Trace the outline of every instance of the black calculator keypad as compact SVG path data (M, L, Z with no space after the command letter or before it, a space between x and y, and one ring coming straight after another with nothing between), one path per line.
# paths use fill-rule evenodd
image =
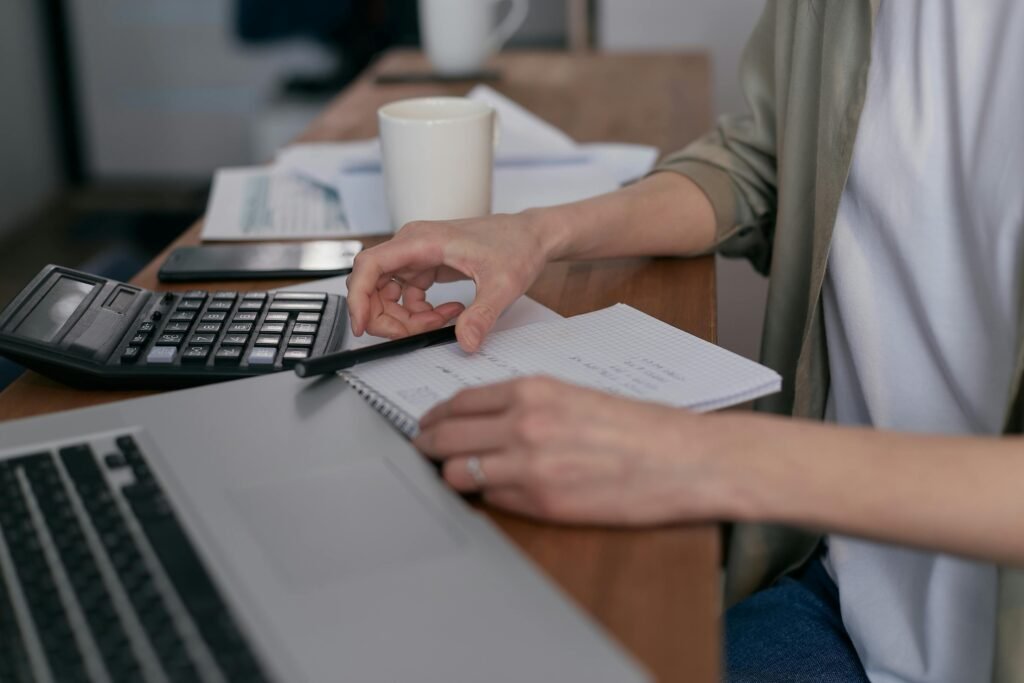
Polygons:
M297 361L308 358L317 342L322 316L328 301L327 294L286 292L272 293L205 292L196 290L181 295L165 294L160 297L160 308L168 312L162 322L157 310L149 314L146 321L137 326L117 359L122 365L153 366L187 365L191 367L251 367L256 370L290 367Z

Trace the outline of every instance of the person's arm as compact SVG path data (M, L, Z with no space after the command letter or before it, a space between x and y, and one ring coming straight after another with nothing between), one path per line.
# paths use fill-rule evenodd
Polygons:
M348 282L348 302L353 331L357 336L367 332L380 336L399 337L439 327L458 315L457 338L465 350L475 351L502 311L527 290L548 262L559 259L638 255L686 255L709 249L714 239L715 215L708 197L686 176L675 173L659 173L618 191L569 205L455 221L415 222L403 227L392 240L358 254ZM461 304L451 302L435 308L425 301L425 290L435 283L470 278L478 285L475 301L464 313Z
M543 378L529 378L465 391L425 415L415 445L430 457L444 462L444 478L459 491L481 490L489 503L528 516L568 523L639 525L716 520L777 522L1024 566L1024 438L923 436L844 427L745 413L701 414L625 399ZM474 479L468 460L477 457L478 477Z
M718 478L722 483L721 514L724 518L778 522L975 557L996 562L1024 566L1024 439L1017 437L962 437L921 435L845 427L769 417L724 414L714 417Z
M714 244L715 214L708 197L691 179L681 174L662 172L615 192L575 203L533 211L533 229L537 231L547 260L615 258L629 256L687 256L706 251Z

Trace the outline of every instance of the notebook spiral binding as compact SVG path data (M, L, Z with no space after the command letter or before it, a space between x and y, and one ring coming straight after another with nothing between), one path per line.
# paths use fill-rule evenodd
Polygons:
M381 414L398 429L410 439L415 438L419 430L418 421L410 415L387 400L384 396L356 377L347 372L340 372L341 377L375 410Z

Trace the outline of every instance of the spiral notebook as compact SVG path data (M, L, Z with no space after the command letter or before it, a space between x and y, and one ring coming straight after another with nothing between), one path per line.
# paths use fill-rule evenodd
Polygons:
M578 385L640 400L652 401L702 412L735 405L780 391L782 378L774 371L671 326L626 305L620 304L594 312L556 321L533 324L492 334L477 353L468 354L453 343L362 364L341 374L355 389L410 438L416 434L420 418L434 405L449 398L464 388L533 375L545 375Z

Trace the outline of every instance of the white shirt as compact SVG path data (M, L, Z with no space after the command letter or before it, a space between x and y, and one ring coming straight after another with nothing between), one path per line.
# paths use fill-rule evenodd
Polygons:
M831 377L829 416L838 422L905 431L956 434L997 434L1001 431L1019 336L1024 235L1024 3L1017 0L887 0L880 5L867 92L848 182L839 204L823 297ZM827 565L838 585L843 622L873 683L902 681L971 683L991 680L995 634L996 571L993 565L832 535Z

